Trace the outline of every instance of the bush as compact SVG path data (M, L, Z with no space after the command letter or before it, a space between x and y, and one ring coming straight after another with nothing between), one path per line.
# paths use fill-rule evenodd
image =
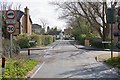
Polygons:
M90 44L91 46L97 48L103 48L102 39L97 36L96 35L96 34L91 33L89 34Z
M107 44L102 43L103 40L100 38L94 38L93 40L92 38L90 44L91 42L91 46L98 48L103 48L108 49L112 46L111 45L107 43ZM106 41L110 41L109 37L108 39L104 40Z
M77 40L79 44L84 45L84 41L86 36L85 34L81 34L78 38Z
M31 40L36 41L36 46L42 46L42 35L33 34L29 37L31 37Z
M29 48L30 46L29 42L30 38L27 34L19 34L21 35L17 36L17 43L20 47L21 48Z
M52 43L53 42L53 38L55 37L49 35L45 35L43 38L43 45L47 45Z
M18 45L22 48L27 48L37 46L41 46L45 45L45 46L52 43L54 40L55 42L55 37L54 37L50 35L41 35L33 34L31 35L24 34L17 36L18 41L17 39L17 41ZM31 43L29 41L36 41Z
M119 67L120 69L120 58L116 57L115 58L106 60L105 63L114 67Z
M103 48L102 39L100 38L95 38L97 39L92 39L90 42L91 46L94 47L99 48Z

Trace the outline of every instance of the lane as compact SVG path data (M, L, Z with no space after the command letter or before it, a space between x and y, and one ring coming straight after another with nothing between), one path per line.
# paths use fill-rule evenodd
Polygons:
M46 51L49 55L48 56L50 57L45 57L45 63L41 68L36 74L33 78L115 78L120 77L120 76L118 76L116 72L115 73L114 69L109 67L102 63L96 61L94 57L95 57L94 51L90 51L86 50L78 49L69 43L69 41L57 41L55 47L50 49Z

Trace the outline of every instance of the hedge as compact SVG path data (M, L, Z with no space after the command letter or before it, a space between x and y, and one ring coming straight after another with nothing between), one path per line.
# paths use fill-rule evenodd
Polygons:
M18 45L22 48L27 48L37 46L45 46L50 44L55 41L55 37L50 35L42 35L34 34L30 35L26 34L19 34L21 35L17 36L17 41ZM29 41L36 41L33 43L29 43ZM36 42L36 43L35 44L35 42Z

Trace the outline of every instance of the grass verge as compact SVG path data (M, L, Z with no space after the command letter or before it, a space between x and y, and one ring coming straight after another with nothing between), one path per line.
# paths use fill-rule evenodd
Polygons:
M105 63L114 67L116 67L120 68L120 58L118 57L114 57L113 59L109 59L103 62L105 62Z
M101 54L96 56L98 60L102 61L101 60L103 61L107 60L111 58L111 54ZM120 55L117 54L113 54L113 57L120 57Z
M25 78L25 77L29 72L30 71L37 65L38 61L31 59L27 58L29 59L7 59L6 62L5 67L5 71L3 77L1 74L0 77L5 78Z

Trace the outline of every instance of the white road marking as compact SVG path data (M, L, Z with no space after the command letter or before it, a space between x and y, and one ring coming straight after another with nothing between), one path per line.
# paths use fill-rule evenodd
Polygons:
M45 63L44 61L40 66L31 77L32 79L42 67Z

